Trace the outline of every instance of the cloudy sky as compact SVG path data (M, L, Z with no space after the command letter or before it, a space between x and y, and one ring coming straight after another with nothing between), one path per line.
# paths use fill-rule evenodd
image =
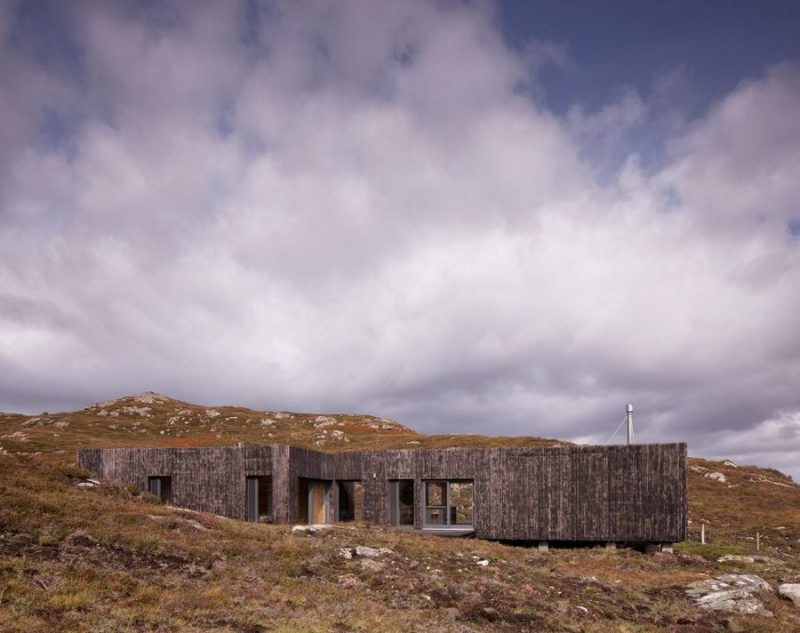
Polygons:
M639 441L689 441L691 453L777 467L800 477L800 4L793 2L415 2L52 2L0 0L0 411L67 410L146 389L197 402L325 412L356 411L393 417L421 431L544 435L605 443L633 401Z

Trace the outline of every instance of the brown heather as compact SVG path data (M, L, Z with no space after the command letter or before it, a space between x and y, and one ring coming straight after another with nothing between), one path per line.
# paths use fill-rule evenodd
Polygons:
M163 398L150 402L129 398L76 412L31 416L0 414L0 554L0 631L172 631L564 631L609 632L800 631L800 610L773 595L762 598L775 618L700 613L682 593L687 582L738 569L758 574L772 583L800 580L800 487L777 471L691 459L689 480L691 541L676 546L676 554L648 556L632 550L570 549L547 551L474 540L444 539L362 524L344 524L311 536L293 536L289 526L254 525L162 506L152 497L126 486L108 484L84 491L75 485L85 474L72 465L77 446L200 446L287 443L323 450L465 446L552 445L556 440L459 435L426 436L373 416L296 414L290 416L233 407L205 407ZM761 534L761 553L783 562L767 564L716 563L716 558L727 553L755 553L755 531ZM391 548L396 553L370 562L343 559L336 550L356 545ZM697 542L701 521L706 523L707 546ZM725 483L704 476L712 472L724 473ZM487 567L475 565L475 556L490 560ZM196 529L187 519L198 522L207 529Z

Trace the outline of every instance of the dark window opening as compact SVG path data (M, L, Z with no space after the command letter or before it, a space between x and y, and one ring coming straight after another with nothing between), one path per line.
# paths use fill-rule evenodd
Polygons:
M171 476L152 476L148 478L148 491L155 496L160 499L163 504L171 504Z
M272 518L272 486L271 477L267 476L248 476L246 479L246 517L248 521L255 522L271 522Z
M390 521L392 525L401 526L413 526L415 509L414 504L414 480L410 479L390 481Z
M364 520L363 510L364 494L363 483L356 481L338 481L338 488L339 499L338 506L338 520L342 522L360 521Z
M454 480L456 481L425 481L425 526L439 528L472 526L473 521L474 498L472 481Z

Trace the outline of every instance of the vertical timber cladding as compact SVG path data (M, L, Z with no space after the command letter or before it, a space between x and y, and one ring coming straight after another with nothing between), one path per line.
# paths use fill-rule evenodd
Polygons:
M415 527L423 527L425 479L470 479L474 481L474 526L477 537L512 540L677 542L685 539L687 514L687 449L685 443L656 445L470 449L464 448L341 452L330 454L288 446L207 448L81 449L78 453L78 464L102 477L128 482L146 491L148 476L172 476L173 504L236 518L245 517L245 475L273 475L273 517L276 522L298 522L299 479L362 481L364 488L364 519L379 524L389 524L389 479L414 479ZM336 521L338 486L332 486L328 498L328 518Z
M282 445L275 445L271 447L272 484L273 520L277 523L289 523L293 521L291 511L291 500L297 497L297 481L293 487L290 477L290 446ZM295 497L291 497L293 488Z
M609 530L611 537L617 540L669 542L685 540L687 511L686 466L686 444L669 444L665 445L643 445L608 447L609 473Z
M478 482L485 482L483 478L476 478L476 531L479 537L515 540L590 541L618 540L625 541L676 542L685 539L687 504L686 444L661 444L605 447L587 446L517 449L489 449L488 492L478 494ZM478 502L488 511L488 517L477 515Z
M100 474L105 478L135 484L140 490L147 490L148 476L171 476L172 503L177 506L241 519L245 519L245 478L247 474L260 475L270 475L272 468L272 452L270 447L225 448L154 448L132 449L101 449L98 456L95 449L80 450L78 456L78 463L93 472Z

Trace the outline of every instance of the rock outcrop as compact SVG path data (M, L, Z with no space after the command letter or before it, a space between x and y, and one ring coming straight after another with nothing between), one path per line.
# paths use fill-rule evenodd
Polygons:
M694 599L700 609L707 610L760 615L769 617L773 615L754 594L772 592L772 587L763 579L756 575L742 574L726 574L711 579L691 582L686 591L687 595Z
M782 597L792 601L796 607L800 607L800 583L787 583L779 586L778 591L779 595Z

